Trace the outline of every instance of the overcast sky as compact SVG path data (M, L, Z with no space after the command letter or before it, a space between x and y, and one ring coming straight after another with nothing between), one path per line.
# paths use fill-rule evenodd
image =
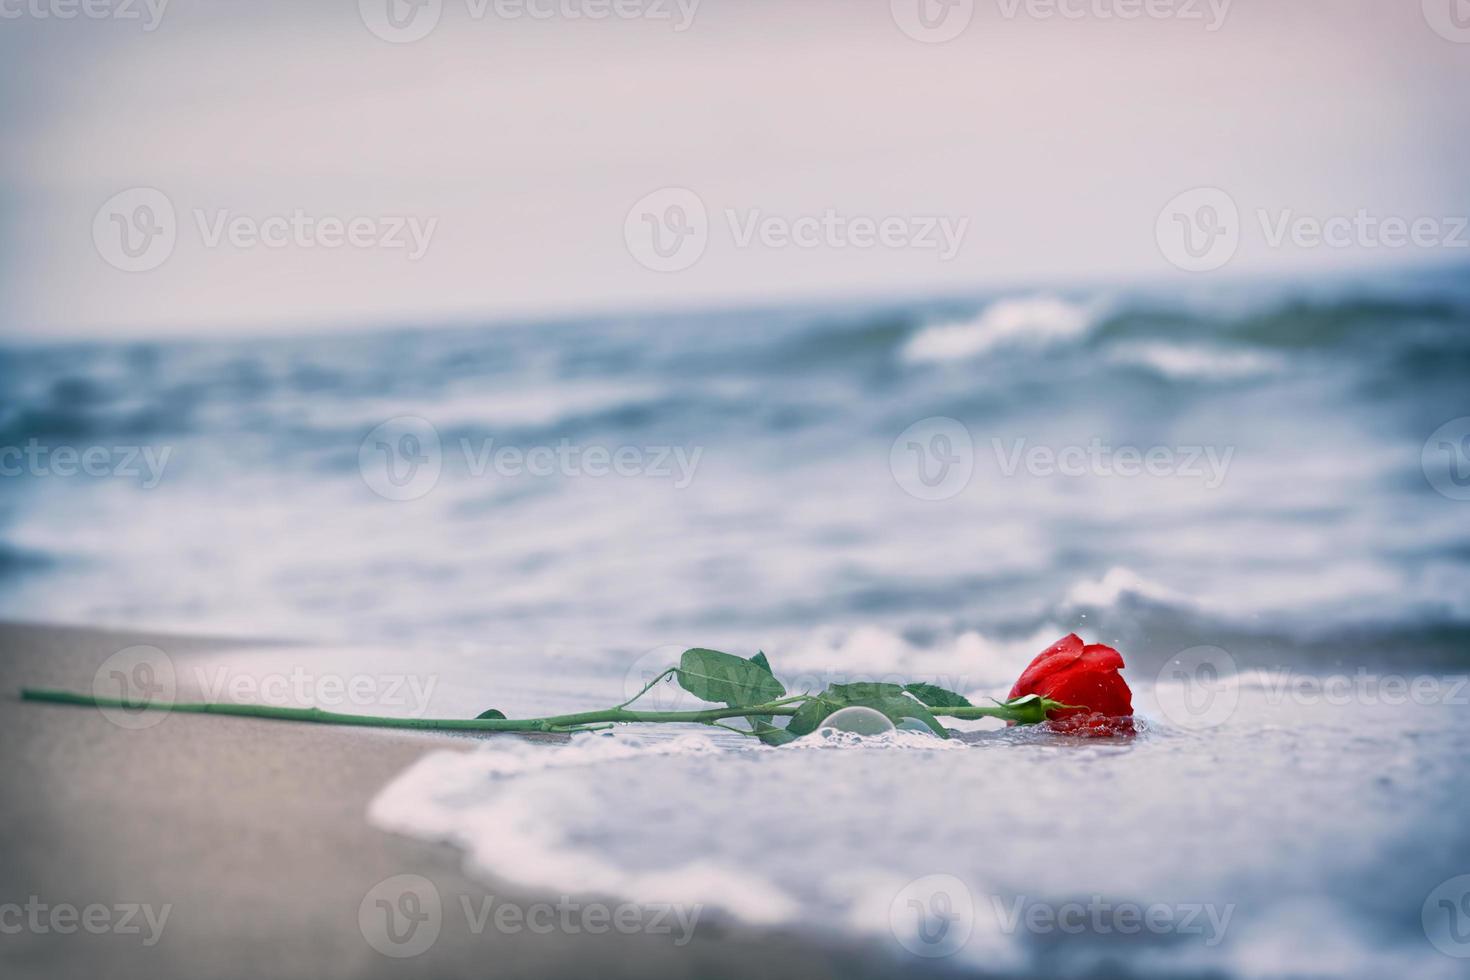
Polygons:
M149 30L160 0L130 2L141 19L56 19L57 0L0 0L0 220L0 331L10 335L187 334L411 323L498 316L965 290L1026 282L1183 276L1160 247L1155 222L1174 196L1196 187L1222 188L1241 212L1238 250L1222 273L1467 258L1467 249L1272 246L1258 215L1452 217L1470 212L1470 35L1457 40L1452 1L1360 0L1151 0L1168 17L1121 20L1130 0L1062 0L1082 17L1044 17L1044 0L974 0L919 22L910 1L615 0L630 17L572 19L566 12L597 12L599 0L430 0L386 20L387 0L280 3L171 0ZM649 256L636 201L669 187L688 190L706 214L698 256ZM161 227L133 188L152 188L173 211L171 242L140 257L116 252L123 236ZM894 244L862 245L861 219L896 219ZM813 245L782 242L801 217L824 221ZM682 219L666 194L649 204L672 235ZM741 240L752 218L775 218L772 231ZM523 2L554 16L508 18ZM335 244L355 217L358 244ZM286 243L268 247L251 236L279 234Z

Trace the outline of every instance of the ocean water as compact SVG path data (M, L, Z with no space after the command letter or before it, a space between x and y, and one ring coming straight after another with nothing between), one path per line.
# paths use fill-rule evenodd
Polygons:
M365 712L463 716L493 705L516 715L579 710L623 701L689 645L767 654L792 691L855 679L928 679L976 697L1002 695L1031 656L1069 630L1123 651L1144 724L1138 737L1089 743L978 724L946 743L910 733L839 744L824 738L776 750L688 730L581 736L563 749L502 743L429 757L383 790L366 817L397 831L456 843L473 872L556 889L705 905L713 915L877 939L903 964L925 956L1020 976L1126 970L1145 976L1462 976L1470 925L1470 843L1465 832L1470 643L1470 277L1462 270L1341 279L1137 289L1056 288L919 301L447 326L272 338L10 344L0 349L0 617L310 640L231 656L179 688L251 698L285 689L222 682L310 673L282 698L336 708L310 677L367 677ZM1080 932L1042 922L1071 902L1092 910ZM678 691L661 685L649 706L684 706ZM1130 915L1157 907L1154 926L1129 931Z
M675 905L704 915L869 940L893 955L895 972L919 959L939 959L982 974L1010 976L1463 977L1469 945L1460 917L1470 878L1464 877L1470 846L1463 799L1470 728L1465 704L1398 709L1375 705L1304 707L1273 702L1268 689L1245 685L1229 721L1200 732L1161 722L1134 739L1084 741L1031 730L968 733L946 741L913 733L838 742L815 735L778 749L731 744L695 735L664 741L592 735L552 753L527 745L428 755L381 792L369 811L377 826L462 847L470 873L574 894L613 895L649 906ZM1164 716L1146 683L1141 702L1156 719Z

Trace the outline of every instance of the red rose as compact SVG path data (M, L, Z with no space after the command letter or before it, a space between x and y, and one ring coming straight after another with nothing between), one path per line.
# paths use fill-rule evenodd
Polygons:
M1077 635L1069 634L1036 657L1013 686L1009 698L1035 694L1073 707L1052 712L1049 719L1053 730L1083 735L1110 735L1133 731L1131 691L1118 671L1124 667L1123 658L1113 648L1100 644L1085 645Z

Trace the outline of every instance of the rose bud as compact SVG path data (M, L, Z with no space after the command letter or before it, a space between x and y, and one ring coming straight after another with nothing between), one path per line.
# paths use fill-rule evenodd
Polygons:
M1035 694L1067 706L1052 710L1047 717L1053 731L1088 736L1099 736L1133 733L1131 690L1118 671L1125 666L1121 655L1113 648L1100 644L1086 644L1075 634L1069 634L1036 657L1017 680L1010 693L1010 699Z

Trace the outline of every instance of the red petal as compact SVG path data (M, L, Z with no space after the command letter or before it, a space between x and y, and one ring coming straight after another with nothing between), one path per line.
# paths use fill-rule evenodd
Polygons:
M1101 644L1090 644L1084 648L1081 661L1089 667L1099 669L1123 669L1125 665L1122 657L1114 648Z
M1057 712L1051 716L1055 719L1091 712L1114 717L1132 715L1131 691L1121 676L1112 668L1094 670L1079 664L1071 669L1045 679L1037 693L1056 701L1073 706L1079 710Z
M1038 655L1024 671L1011 690L1009 697L1013 698L1032 693L1043 693L1036 689L1039 682L1076 661L1082 656L1084 649L1083 641L1074 633L1066 636Z

